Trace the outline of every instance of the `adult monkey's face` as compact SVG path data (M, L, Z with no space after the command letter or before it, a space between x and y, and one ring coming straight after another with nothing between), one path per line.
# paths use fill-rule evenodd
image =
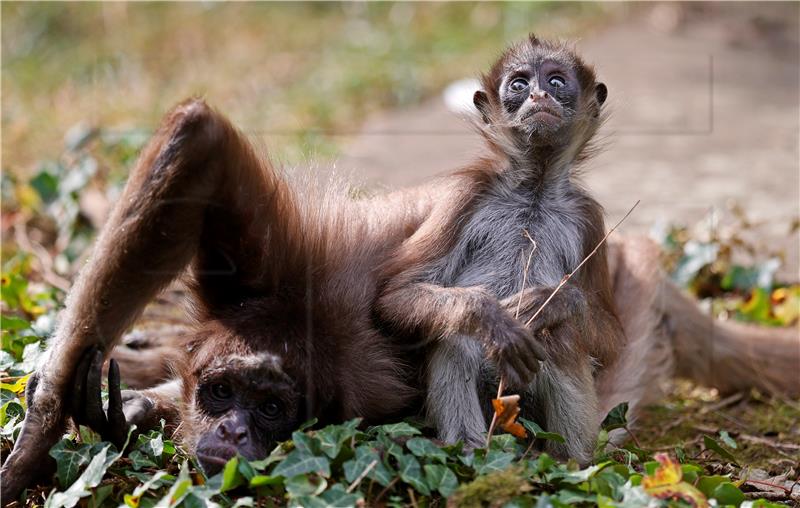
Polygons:
M263 459L276 443L290 437L291 433L301 423L299 416L302 402L292 378L282 370L280 358L268 353L224 355L216 358L196 373L196 386L193 391L191 424L195 453L204 471L210 476L220 471L227 461L237 454L249 459Z

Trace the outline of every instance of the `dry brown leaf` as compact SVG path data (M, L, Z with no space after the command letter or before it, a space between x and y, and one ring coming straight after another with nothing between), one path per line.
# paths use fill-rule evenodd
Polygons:
M519 438L523 438L527 437L527 433L523 426L516 421L520 411L519 405L520 395L507 395L491 401L495 412L497 424L505 431Z

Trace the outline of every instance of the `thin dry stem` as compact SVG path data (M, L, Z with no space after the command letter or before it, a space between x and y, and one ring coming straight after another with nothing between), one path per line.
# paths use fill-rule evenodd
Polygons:
M351 493L363 480L372 469L377 465L378 461L377 459L374 459L365 469L349 486L346 491L347 493Z
M496 427L498 415L496 411L493 416L487 436L486 447L488 448L494 431ZM504 381L501 376L498 386L498 389L496 397L498 399L500 399L504 390Z
M638 200L625 215L622 219L615 224L605 235L589 254L578 264L573 271L563 277L561 281L537 310L526 323L525 326L528 327L547 305L558 292L570 279L599 249L606 241L609 237L633 211L637 207L641 200Z
M522 288L521 288L517 306L515 314L515 318L519 318L520 309L523 297L523 291L525 290L527 283L527 278L531 261L532 260L532 256L537 247L536 243L527 230L522 230L532 244L532 247L524 267Z

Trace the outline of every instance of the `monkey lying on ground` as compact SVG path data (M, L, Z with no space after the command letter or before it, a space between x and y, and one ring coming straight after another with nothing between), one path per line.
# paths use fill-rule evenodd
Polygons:
M417 389L427 390L427 412L442 438L477 444L486 424L486 403L499 373L513 386L525 388L523 414L568 437L568 447L553 451L585 460L603 413L618 401L630 400L636 409L655 395L658 381L676 372L730 390L752 385L798 392L798 381L784 375L800 366L797 338L734 324L713 325L660 274L653 245L637 239L613 245L610 257L600 250L529 327L524 324L553 286L579 262L604 232L601 208L568 178L598 125L607 90L572 52L531 38L502 57L476 95L490 153L466 169L414 189L355 201L342 192L291 182L260 157L226 119L196 99L180 105L168 114L134 169L123 193L69 296L46 361L29 382L27 419L1 473L4 503L14 499L31 480L70 419L88 425L119 444L131 422L144 429L165 417L210 474L237 452L248 458L264 456L272 442L285 438L303 420L317 416L323 424L358 416L375 423L418 411ZM140 314L146 302L187 267L197 329L185 342L174 380L143 391L120 391L118 365L109 365L109 405L103 409L100 399L101 366L122 334ZM524 289L520 253L531 246L525 232L537 243ZM428 357L428 367L419 372L414 368L420 355ZM757 369L763 361L774 363L766 373Z

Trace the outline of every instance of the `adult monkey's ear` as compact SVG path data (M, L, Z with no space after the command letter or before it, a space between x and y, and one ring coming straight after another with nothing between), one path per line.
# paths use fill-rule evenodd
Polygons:
M602 82L596 84L595 89L595 94L599 105L602 105L605 101L608 95L608 91L606 85Z
M481 113L484 123L488 124L490 123L489 118L490 106L488 97L484 91L479 90L474 93L473 102L478 111Z

